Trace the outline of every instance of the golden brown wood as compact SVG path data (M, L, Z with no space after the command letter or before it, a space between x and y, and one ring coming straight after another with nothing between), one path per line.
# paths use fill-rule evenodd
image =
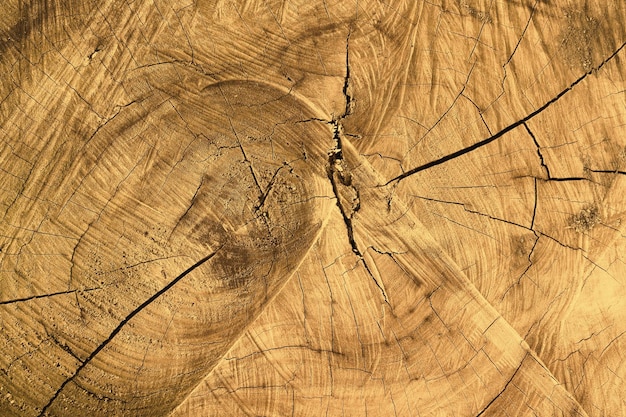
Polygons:
M347 416L614 416L626 414L626 368L621 354L626 326L625 192L626 164L626 108L624 72L626 6L620 1L413 1L301 2L202 0L187 2L35 0L7 2L0 12L0 324L0 416L232 416L240 415Z

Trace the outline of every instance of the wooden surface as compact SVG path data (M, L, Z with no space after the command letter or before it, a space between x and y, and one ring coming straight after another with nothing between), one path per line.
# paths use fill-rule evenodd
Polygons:
M626 110L626 5L622 0L435 1L153 1L8 0L0 13L0 416L617 416L626 414L626 344Z

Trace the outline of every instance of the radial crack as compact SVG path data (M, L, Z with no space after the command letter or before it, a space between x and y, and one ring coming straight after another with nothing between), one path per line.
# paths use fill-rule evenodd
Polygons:
M76 378L79 374L96 356L96 355L106 347L129 321L162 295L170 289L183 278L194 270L202 265L212 258L221 248L221 247L214 252L204 257L186 270L171 281L164 287L137 307L129 314L120 323L100 345L79 365L71 376L64 381L41 411L38 417L43 417L65 387Z
M72 294L79 292L89 292L97 290L102 288L88 288L86 289L78 289L63 291L52 293L32 296L21 298L10 300L0 301L0 305L6 305L38 299L47 298L55 296L63 295Z
M417 173L442 164L451 160L472 152L493 142L519 126L527 122L545 110L560 99L589 76L599 70L610 61L626 46L626 42L621 46L599 65L585 73L543 105L523 118L509 125L490 137L437 159L414 168L387 181L383 186L385 186L393 182L398 181Z
M517 374L521 368L525 360L528 355L528 353L526 353L526 354L515 371L511 377L506 383L503 389L475 416L479 417L484 414L491 405L504 393Z

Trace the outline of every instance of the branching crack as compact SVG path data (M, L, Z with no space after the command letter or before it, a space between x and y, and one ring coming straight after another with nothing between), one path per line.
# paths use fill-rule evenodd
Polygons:
M535 203L533 211L533 216L531 222L531 228L518 223L486 214L475 210L468 209L464 203L437 199L418 195L411 195L411 197L438 203L456 205L462 207L466 212L491 219L491 220L498 221L505 223L531 231L537 236L543 236L553 241L563 247L572 250L581 250L581 248L567 245L553 237L541 231L535 229L535 225L534 225L536 213L538 196L538 190L536 186L535 191Z
M49 333L47 333L48 337L57 345L61 348L76 360L80 362L81 358L75 353L73 351L67 344L59 340L53 335Z
M545 160L541 151L541 147L538 142L535 136L528 126L524 121L523 125L529 135L532 139L535 145L537 150L537 154L540 160L541 167L543 168L546 173L547 177L547 179L551 179L552 178L548 167L545 162Z
M342 170L343 161L341 147L333 149L329 154L329 159L328 176L336 199L336 203L339 209L345 224L349 243L354 253L364 265L365 269L380 290L386 303L389 304L388 298L384 289L373 274L366 261L355 240L352 222L352 216L359 208L359 202L352 210L352 212L348 212L342 203L342 198L339 189L340 186L351 187L356 191L358 197L358 190L348 181L349 177ZM335 143L340 146L340 140Z
M329 156L330 167L328 170L328 177L331 183L334 195L335 195L337 204L346 225L348 235L348 239L354 253L361 255L354 238L351 215L349 215L341 202L341 199L336 179L336 177L342 178L341 174L336 171L335 164L337 165L336 154L334 154Z
M204 257L179 275L152 296L145 301L126 316L102 343L79 365L71 376L64 381L41 411L39 417L45 416L47 411L58 397L67 384L73 381L86 366L95 358L97 354L105 348L115 337L129 321L171 288L182 279L194 270L202 265L212 258L221 248L221 247L214 252Z
M424 140L429 133L444 119L456 104L460 97L462 96L468 99L470 99L463 94L468 85L473 71L476 63L473 63L469 71L466 79L460 91L455 97L452 102L448 107L432 125L428 128L420 123L410 118L405 118L411 121L426 129L426 132L407 150L410 152L420 143ZM395 180L395 179L388 181L388 183Z
M366 261L355 240L352 221L352 217L360 208L360 196L359 191L353 184L351 175L347 169L344 159L342 143L343 128L341 121L351 114L354 100L349 92L350 82L349 39L350 41L351 29L346 40L346 73L342 90L345 98L345 106L344 113L338 117L335 117L330 123L333 127L333 134L334 146L328 153L328 161L327 174L335 196L337 205L343 218L347 233L348 240L353 252L363 264L365 269L380 290L386 303L389 304L385 290L375 277ZM355 197L352 198L352 207L349 212L342 202L342 189L348 189Z
M461 93L460 95L470 102L476 109L478 113L478 114L482 121L489 134L490 135L494 135L493 134L486 121L484 118L483 114L483 110L469 97L462 92Z
M528 254L528 264L524 271L520 275L515 283L510 285L505 291L501 297L501 301L503 301L509 291L515 286L520 284L522 279L526 275L533 265L532 257L541 235L534 231L535 239L531 249Z
M244 158L244 162L248 165L252 178L259 192L258 203L255 207L255 210L260 210L263 206L273 186L280 171L284 168L289 166L289 163L285 161L283 166L279 167L274 173L268 184L266 189L264 191L254 169L252 162L248 157L231 120L229 118L229 122L234 135L235 135L238 145L241 151ZM306 159L306 152L303 157ZM330 124L337 124L333 122ZM195 194L194 197L195 200Z
M525 360L528 355L528 353L526 353L525 357L524 357L515 371L508 381L506 383L502 390L475 416L479 417L484 414L491 405L504 393L517 374L521 368Z
M544 236L549 239L553 241L559 245L567 249L578 251L579 250L583 250L582 248L578 247L570 246L545 233L541 232L537 232L542 236Z
M234 126L231 119L229 117L229 123L238 145L242 153L245 162L248 166L251 173L252 178L259 192L259 200L263 194L263 190L257 177L251 162L246 153L242 143Z
M509 125L493 135L483 140L439 158L431 161L407 171L387 181L383 186L385 186L393 182L400 181L405 178L422 171L440 165L474 151L491 143L518 127L524 124L547 109L549 107L561 99L565 95L584 80L590 75L598 71L609 62L626 46L626 41L607 58L596 67L583 74L571 84L560 92L554 97L540 107L521 119ZM550 179L554 181L560 179Z
M491 215L467 208L465 204L460 202L441 200L433 198L417 195L411 195L412 197L427 201L438 203L456 205L462 207L464 211L468 213L477 215L488 218L488 219L505 223L528 230L532 231L532 227L528 227L518 223L508 220L497 217Z
M280 171L284 168L288 166L288 162L284 162L284 165L278 168L274 173L268 184L267 188L259 198L259 202L257 206L256 207L257 210L260 210L263 206L271 190L275 183L277 177Z

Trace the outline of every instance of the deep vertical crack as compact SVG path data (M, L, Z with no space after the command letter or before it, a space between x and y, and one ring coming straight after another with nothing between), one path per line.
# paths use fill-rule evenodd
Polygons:
M351 33L351 28L350 28L347 35L346 44L346 74L344 79L343 92L346 99L344 114L339 118L342 119L351 114L352 110L353 98L349 93L350 79L350 65L349 44Z
M39 417L45 416L48 410L61 393L65 386L72 382L87 365L95 358L97 354L105 348L115 337L129 321L149 305L170 289L177 283L191 272L205 263L213 257L221 248L218 248L216 251L204 257L179 275L127 315L101 344L79 365L71 376L64 381L41 411Z
M346 71L344 79L343 92L345 99L345 106L344 113L338 117L335 117L330 123L333 127L333 134L334 146L328 153L328 163L327 174L335 196L337 205L343 218L347 233L348 240L353 252L359 259L368 274L373 280L381 292L385 302L389 304L388 298L384 289L373 274L357 244L354 235L352 220L352 215L360 209L359 196L359 191L354 185L350 174L345 167L342 141L343 129L341 121L352 113L353 99L349 92L350 84L350 64L349 43L351 32L351 28L347 34L346 45ZM356 206L352 207L352 212L348 212L342 203L340 187L351 188L356 195Z
M330 123L333 127L333 132L334 148L328 152L328 161L329 165L327 171L328 177L331 183L332 189L337 201L337 205L342 215L347 229L348 239L354 253L362 257L354 238L351 218L346 211L341 203L340 195L337 183L335 177L337 176L344 185L349 185L345 178L340 168L343 164L343 153L341 135L342 126L341 121L351 113L351 106L352 98L349 93L350 76L349 43L351 30L349 30L346 41L346 71L344 79L343 92L345 99L345 106L344 113L338 117L334 118Z

